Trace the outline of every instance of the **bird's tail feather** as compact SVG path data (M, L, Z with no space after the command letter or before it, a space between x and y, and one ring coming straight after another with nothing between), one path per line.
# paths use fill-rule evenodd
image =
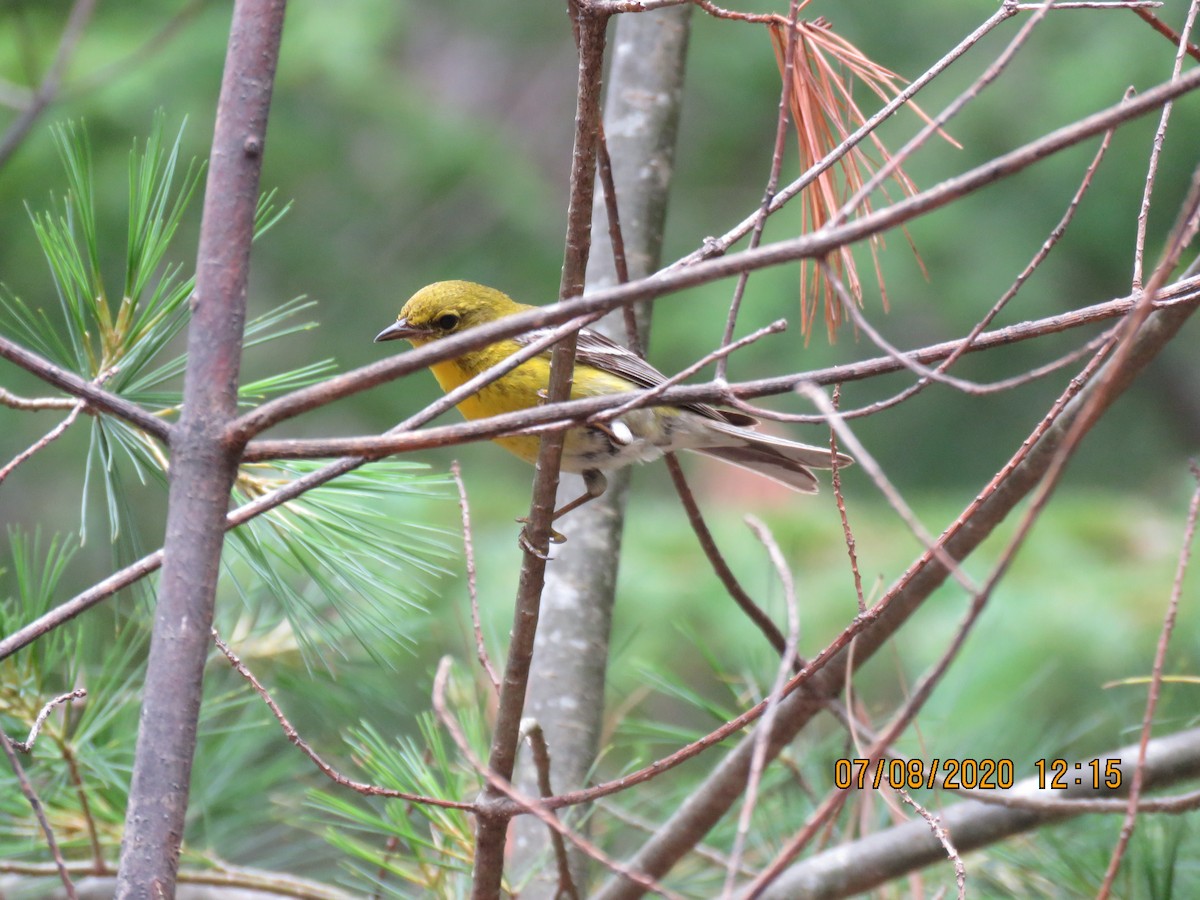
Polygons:
M756 472L800 492L817 493L820 484L808 467L832 469L831 450L755 432L737 426L709 422L709 428L723 433L736 440L725 446L694 448L699 452ZM853 459L843 454L838 454L838 466L850 465Z
M806 466L789 459L774 449L751 445L734 447L721 447L695 451L746 469L772 479L794 490L805 493L817 493L819 489L819 481Z

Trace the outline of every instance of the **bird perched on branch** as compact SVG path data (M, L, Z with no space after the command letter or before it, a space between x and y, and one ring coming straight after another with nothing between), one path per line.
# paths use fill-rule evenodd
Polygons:
M754 471L799 492L816 493L819 484L809 467L832 468L831 450L751 431L757 420L746 414L698 404L660 405L625 411L611 421L585 424L566 431L561 469L583 475L587 492L553 513L555 518L602 494L607 486L603 471L658 458L665 453L688 449ZM415 347L530 309L497 290L467 281L446 281L428 285L414 294L402 307L397 321L376 335L376 342L405 339ZM638 355L585 327L579 333L570 399L612 395L658 386L667 379ZM478 419L536 407L544 401L550 377L550 350L546 349L458 403L458 408L467 419ZM432 372L446 393L500 362L546 333L536 329L431 365ZM499 436L493 440L527 462L535 463L541 439L535 434ZM852 459L839 453L838 465L849 465Z

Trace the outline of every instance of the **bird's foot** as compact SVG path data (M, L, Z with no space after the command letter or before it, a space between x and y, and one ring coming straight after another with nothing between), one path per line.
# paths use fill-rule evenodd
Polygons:
M523 526L518 537L518 544L522 549L543 560L549 561L551 557L536 547L531 538L529 527L530 522L528 517L520 517L515 520ZM550 529L548 541L552 544L561 544L566 542L566 536L554 529Z

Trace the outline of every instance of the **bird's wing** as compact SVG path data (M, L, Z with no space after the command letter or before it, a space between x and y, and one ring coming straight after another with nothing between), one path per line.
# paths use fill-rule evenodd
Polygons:
M653 388L663 383L667 379L661 372L625 347L597 332L583 327L578 333L576 363L589 366L625 379L638 387ZM705 404L688 404L682 407L711 419L737 426L748 427L757 424L757 419L744 413L717 409ZM526 345L547 334L550 329L538 329L513 338L518 344Z

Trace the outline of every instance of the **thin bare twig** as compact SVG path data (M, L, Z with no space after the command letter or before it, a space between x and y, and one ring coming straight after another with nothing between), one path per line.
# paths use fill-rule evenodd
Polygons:
M597 135L597 166L607 218L609 238L613 259L613 266L617 283L629 282L629 273L619 215L618 202L608 144L602 121L599 121ZM638 356L645 356L645 345L638 325L635 310L631 305L622 308L626 339L626 347Z
M600 800L597 804L598 808L618 821L646 833L652 833L658 824L612 803ZM729 856L705 844L699 844L692 850L695 855L703 858L722 868L729 867ZM744 877L752 877L756 873L750 867L743 864L738 870L738 874Z
M526 719L522 725L522 735L529 745L537 779L539 794L543 799L553 796L551 776L551 760L549 750L544 732L536 720ZM578 899L579 894L571 874L568 853L563 837L557 830L550 828L549 833L556 860L558 879L556 898L563 897Z
M219 888L237 888L273 896L295 898L299 900L361 900L361 894L352 895L335 887L318 882L272 872L232 866L217 860L215 868L205 869L181 868L176 879L182 884L204 885ZM43 877L56 874L53 865L30 863L7 863L0 863L0 872L35 877ZM89 862L67 862L66 869L71 875L90 876L95 874ZM114 871L114 867L107 866L106 872Z
M77 418L79 414L87 409L88 405L84 399L78 400L65 400L71 410L65 419L32 445L20 453L0 470L0 484L16 468L63 435ZM31 400L20 398L0 389L0 401L7 405L25 409L40 408L51 408L49 404L54 404L66 398L48 398L44 400ZM98 389L109 379L119 371L119 367L114 366L104 370L91 381L90 385ZM28 404L39 404L34 407Z
M1081 345L1046 363L1010 377L987 383L973 383L969 393L975 396L981 396L1008 391L1048 376L1095 352L1102 344L1110 339L1115 330L1116 325ZM848 410L840 411L841 417L846 420L868 417L908 400L931 382L923 377L918 381L890 397ZM742 401L735 401L732 405L746 413L774 421L811 424L822 422L822 417L810 414L789 414L761 407ZM971 348L964 343L970 340L969 336L959 346L968 352ZM946 367L942 362L935 371L944 371Z
M1156 31L1162 35L1173 44L1177 46L1181 44L1180 35L1145 7L1137 6L1132 10ZM1200 47L1190 43L1186 43L1188 54L1200 62Z
M1136 825L1139 801L1141 797L1147 753L1155 713L1160 695L1168 645L1176 623L1184 581L1190 559L1200 512L1200 468L1193 460L1190 469L1198 485L1191 500L1171 595L1165 614L1154 659L1138 747L1138 754L1131 781L1127 809L1117 842L1113 850L1096 900L1106 900L1110 895L1123 857Z
M35 792L21 763L14 744L4 732L0 729L0 744L17 779L21 791L30 805L42 831L44 838L53 858L56 870L62 882L68 900L76 900L77 895L63 856L56 840L40 799Z
M500 781L489 781L477 805L475 857L473 863L472 892L473 900L487 900L500 894L510 814L498 807L503 795L498 783L512 781L547 564L565 432L543 434L539 444L529 515L519 543L524 551L514 610L513 624L486 769ZM590 246L590 232L596 175L597 127L601 120L600 87L608 17L590 14L586 7L571 3L569 10L576 27L579 52L574 143L560 299L582 295ZM546 399L550 404L567 399L572 384L577 342L574 332L556 343L552 349Z
M797 391L815 404L858 464L869 474L873 482L917 539L952 575L969 592L974 593L979 590L974 583L955 561L946 554L939 541L930 534L876 461L844 422L822 390L808 382L797 387Z
M1148 221L1154 185L1158 171L1158 165L1174 103L1170 102L1163 105L1153 140L1147 167L1142 199L1138 214L1134 253L1134 265L1131 285L1134 290L1142 289L1143 261ZM1175 59L1172 70L1172 78L1178 78L1181 71L1183 60L1187 52L1188 42L1195 20L1198 8L1196 2L1191 2L1189 6L1184 28L1178 39Z
M921 804L914 799L907 790L899 790L898 795L903 802L911 806L927 823L930 831L945 850L947 856L952 862L954 869L959 900L965 900L966 871L963 861L952 841L950 833L943 827L938 817L934 815Z
M71 410L78 404L77 400L67 397L28 398L19 396L0 386L0 404L12 409L26 411L36 411L50 409Z
M772 201L776 194L783 161L790 117L797 36L796 26L801 9L809 0L791 0L787 21L786 50L782 67L782 83L778 108L774 141L767 182L750 237L749 247L753 249L760 244ZM737 277L721 340L721 347L732 344L738 315L750 274L747 270ZM718 359L715 376L719 382L727 379L728 358L723 356Z
M857 557L856 542L849 520L842 488L837 433L830 429L831 475L832 488L842 527L858 605L859 616L866 614L867 606ZM850 739L856 747L860 746L864 729L862 725L853 715L854 703L854 691L853 680L848 677L845 681L844 699L842 704L843 720ZM850 642L847 652L848 657L847 671L854 672L854 657L857 639ZM831 404L834 409L839 411L841 383L833 385Z
M337 784L364 795L390 797L443 808L474 811L474 804L414 794L355 781L343 775L321 758L301 736L260 681L221 638L214 627L211 633L215 645L226 657L236 672L249 682L252 688L266 704L279 723L287 739L311 760L324 775Z
M857 557L855 538L849 522L841 482L841 469L836 432L831 429L830 433L831 473L832 487L841 522L860 614L866 612L866 604ZM833 385L832 405L835 410L839 409L841 383Z
M462 476L459 461L453 460L450 469L458 489L464 540L464 549L467 584L470 601L470 611L477 655L479 661L497 693L500 687L499 678L491 662L483 636L477 588L477 575L474 555L468 498Z
M738 581L718 547L706 523L675 454L667 454L664 459L679 497L702 550L728 593L743 612L760 631L779 655L783 657L788 655L787 640L776 624L767 614L749 595ZM834 701L828 701L828 707L835 717L849 728L853 726L852 718L847 710ZM797 674L805 665L805 660L796 654L794 647L791 652L791 666ZM834 462L836 474L836 456Z
M82 401L74 401L72 410L62 421L39 439L17 455L0 469L0 484L20 465L42 450L66 432L87 405Z
M76 0L72 7L62 33L53 59L40 84L21 113L10 125L0 140L0 169L4 166L32 129L37 120L58 94L63 76L73 54L94 11L97 0Z
M855 328L864 333L880 349L921 379L937 382L957 389L965 393L974 393L975 385L968 381L944 373L944 371L931 369L908 357L884 337L870 322L859 308L854 298L837 275L827 260L823 259L818 263L826 281L833 289L841 304L853 321Z
M1159 8L1164 4L1159 0L1075 0L1075 2L1054 2L1053 10L1104 10L1131 9L1135 11L1152 8ZM1011 6L1018 11L1035 11L1043 8L1043 3L1015 3Z
M1193 172L1188 194L1181 205L1163 254L1144 292L1122 322L1115 336L1112 357L1100 375L1099 382L1067 432L1033 499L1026 517L1013 540L1022 540L1026 524L1048 500L1079 443L1114 396L1122 390L1127 371L1134 366L1138 334L1150 317L1154 300L1170 273L1176 267L1184 249L1195 235L1197 210L1200 206L1200 165Z
M170 438L170 424L134 403L101 388L100 384L116 372L116 368L112 368L90 381L45 359L39 355L0 335L0 358L6 359L48 383L80 399L87 401L89 407L98 412L105 412L127 421L165 444Z
M969 350L976 339L1017 294L1029 278L1039 267L1061 240L1073 220L1085 194L1094 182L1094 176L1109 148L1114 131L1110 129L1104 135L1097 151L1085 172L1080 184L1059 221L1050 232L1027 265L985 315L976 323L957 349L938 365L935 371L940 374L945 372ZM922 376L913 384L893 396L854 410L841 412L844 419L870 415L904 402L922 391L933 380ZM1023 380L1028 380L1054 370L1047 365L1023 376ZM995 386L977 385L976 390L987 391ZM1132 94L1127 91L1126 100ZM1062 363L1067 365L1067 356ZM1071 361L1076 357L1069 355Z
M785 637L776 624L748 594L738 581L719 549L706 523L675 454L667 454L664 458L674 486L702 550L712 566L715 573L733 600L781 656L787 648Z
M763 545L782 586L787 614L788 630L784 651L779 663L774 683L767 697L767 707L756 730L755 743L742 806L738 819L735 839L726 871L723 898L731 898L757 800L763 773L768 760L767 743L773 728L779 702L797 656L800 627L799 611L793 578L780 549L769 529L759 520L752 516L746 516L746 523Z
M76 792L80 806L80 816L83 820L92 856L92 874L102 876L112 872L104 856L104 849L101 843L99 831L84 784L82 772L78 759L69 743L64 739L57 740L59 751L67 765L70 780Z
M205 8L207 0L191 0L138 46L122 58L77 77L62 93L65 99L73 99L111 83L156 55L161 54L168 49L172 40L182 31L185 24Z
M87 691L83 689L77 689L58 696L46 703L39 712L25 741L11 741L13 748L22 753L27 753L31 752L38 735L47 718L55 707L72 700L82 699L87 696Z
M961 650L984 608L1016 547L1010 545L1008 553L997 567L993 577L981 588L973 592L971 604L942 655L915 685L910 696L864 754L869 766L877 763L925 704L932 692ZM750 885L746 894L747 900L758 897L784 870L817 833L821 826L835 816L851 794L845 790L834 790L809 817L805 824Z
M843 222L901 167L908 158L931 137L941 131L943 126L1000 76L1053 6L1055 0L1045 0L982 74L939 113L926 123L917 134L897 151L889 156L867 181L844 203L839 212L830 217L829 224L834 226ZM1001 8L1008 9L1015 7L1011 0L1005 0Z
M1097 349L1109 338L1107 332L1045 364L1011 377L984 384L974 382L945 374L951 360L946 360L934 370L915 361L885 338L869 321L836 275L825 261L820 261L827 283L831 286L857 328L868 336L872 342L903 367L918 375L918 380L905 391L893 397L841 415L843 420L853 415L861 417L891 406L914 394L928 383L937 382L973 396L980 396L1007 391L1047 376ZM730 405L752 414L781 421L807 422L812 420L811 416L774 413L739 401ZM972 336L968 335L958 349L964 352L970 349ZM981 330L981 322L972 329L972 335L978 335Z

